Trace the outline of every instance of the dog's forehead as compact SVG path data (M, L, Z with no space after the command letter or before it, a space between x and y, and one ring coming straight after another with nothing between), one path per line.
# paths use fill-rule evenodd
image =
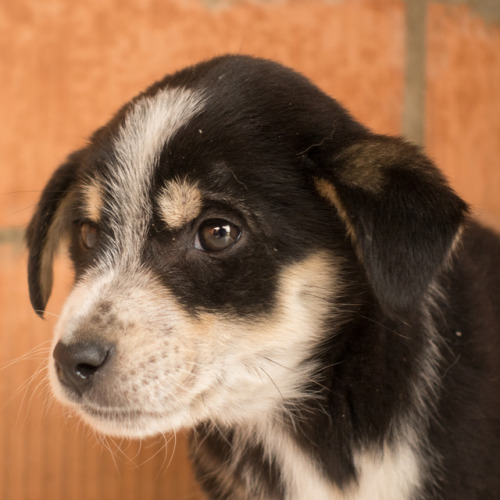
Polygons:
M290 194L303 180L299 172L300 154L312 145L319 143L325 132L320 130L318 138L313 134L315 127L303 125L302 121L318 113L304 113L305 105L303 97L313 90L297 75L257 61L231 59L200 67L166 78L130 102L101 132L97 132L91 145L92 164L101 165L94 169L92 182L87 181L83 199L88 203L84 211L95 218L112 202L112 208L108 210L114 226L123 225L125 221L150 221L152 216L159 213L168 226L177 228L197 216L202 208L201 201L207 193L217 193L221 199L243 200L250 210L257 207L255 201L268 197L272 203L283 201L278 197ZM299 98L292 92L295 88L302 89Z
M241 125L241 131L236 131L227 125L221 125L218 118L220 110L215 110L212 102L209 112L205 113L208 99L204 91L185 88L172 88L166 87L154 95L141 98L132 102L120 121L107 133L106 140L98 142L91 151L90 172L83 184L83 197L84 211L89 219L98 221L106 204L112 203L112 209L107 211L116 217L120 213L128 221L146 218L145 205L149 204L161 213L164 220L172 227L178 227L189 218L188 213L194 217L200 210L203 194L216 193L222 198L233 190L244 192L248 190L245 181L239 177L255 177L258 155L250 138L245 135L245 125Z
M184 88L164 88L155 95L150 97L144 97L134 102L126 114L123 121L119 127L113 141L113 155L116 163L113 169L109 171L109 178L115 189L126 191L132 194L130 190L137 190L135 198L139 199L148 190L163 151L170 141L181 127L186 126L193 117L203 109L205 99L202 92Z
M89 219L98 221L102 211L108 205L106 213L112 217L121 216L120 224L125 221L144 220L151 208L144 201L150 199L152 191L158 182L157 173L163 153L178 130L187 125L194 116L202 111L206 100L204 92L182 87L164 87L152 95L145 95L132 101L119 115L119 120L115 119L99 133L90 148L89 168L82 190L83 211ZM169 198L174 202L185 199L185 195L179 193L188 184L182 183L178 190L173 186L164 185L163 207Z

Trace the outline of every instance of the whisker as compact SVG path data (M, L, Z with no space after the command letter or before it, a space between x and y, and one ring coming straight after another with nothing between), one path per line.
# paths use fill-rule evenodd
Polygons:
M177 433L174 429L173 433L173 448L171 452L169 461L167 462L165 466L165 461L168 454L167 452L168 450L168 445L169 443L172 439L168 440L166 440L166 436L163 434L165 441L164 446L165 452L164 461L160 469L164 474L169 469L174 458L176 449L177 447Z
M369 321L376 325L381 327L385 330L398 336L406 340L410 341L414 340L412 338L404 335L388 327L377 321L372 318L363 315L359 315L359 317Z
M22 406L22 404L26 395L26 392L29 387L44 370L46 368L40 363L38 368L35 372L31 374L29 378L23 381L19 387L14 391L6 401L2 407L2 409L11 403L15 398L19 396L19 394L24 393L23 399L20 406Z
M47 386L49 381L49 376L47 373L38 383L34 389L35 390L31 391L31 395L27 403L26 413L26 417L28 415L35 395L39 390L41 386ZM26 393L24 394L27 394L29 387L28 386ZM25 398L23 396L23 403L24 405L24 400Z
M51 409L53 405L55 400L50 390L50 377L51 376L47 375L47 384L43 387L44 395L42 409L42 413L45 417L48 414Z
M342 396L335 392L330 388L321 383L314 379L303 374L301 374L302 378L306 381L328 392L336 395L340 397ZM299 373L299 371L282 364L266 356L262 355L260 357L265 360L293 373ZM337 362L339 363L334 363L330 364L326 367L322 368L320 373L325 370L334 366L341 364L341 362Z
M39 387L47 381L47 376L42 377L38 382L28 399L28 394L33 383L39 378L41 374L45 372L45 363L40 363L38 369L13 392L6 402L4 406L11 404L13 400L22 394L21 402L19 403L17 416L16 420L17 424L24 423L27 419L32 402L34 396ZM24 411L24 421L21 416Z
M44 341L21 355L0 365L0 372L20 362L31 359L35 360L39 360L41 355L44 354L48 355L50 352L50 347L43 347L46 345L50 345L52 341Z
M148 463L152 461L160 454L165 450L165 456L162 462L162 464L159 470L159 475L163 467L164 467L167 454L166 452L168 445L168 441L165 435L161 434L158 438L163 440L163 442L159 449L142 461L137 463L135 467L141 467ZM158 441L156 440L151 446L156 445ZM171 460L169 463L170 464Z
M121 476L121 472L117 462L117 458L115 452L112 448L108 441L108 439L112 441L112 439L99 433L95 430L93 431L97 442L98 442L108 451L118 476ZM116 443L112 443L116 446ZM121 449L119 451L123 453Z
M278 392L283 402L283 407L286 412L288 415L293 428L294 432L297 432L297 430L294 417L281 391L275 381L263 367L258 367L269 379L274 386Z
M51 312L47 310L35 310L36 313L39 314L47 315L55 318L58 319L62 316L61 315L56 313Z

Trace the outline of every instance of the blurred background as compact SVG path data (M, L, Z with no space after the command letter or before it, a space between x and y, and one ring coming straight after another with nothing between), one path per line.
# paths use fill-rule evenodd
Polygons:
M26 280L26 253L23 243L23 232L45 182L68 153L81 146L94 129L105 123L119 106L155 80L186 65L223 53L243 53L275 59L300 71L351 110L354 116L378 133L401 134L422 145L484 222L500 228L500 2L496 0L470 1L380 0L19 0L0 0L0 469L0 498L4 500L64 500L201 499L187 460L186 437L182 434L136 442L102 439L53 402L47 386L45 369L52 329L72 278L64 258L59 259L55 291L48 307L47 321L40 320L30 308Z

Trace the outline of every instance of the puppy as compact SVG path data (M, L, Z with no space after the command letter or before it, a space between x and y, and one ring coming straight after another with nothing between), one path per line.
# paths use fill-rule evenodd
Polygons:
M225 56L191 67L163 79L125 105L107 125L95 132L87 146L71 155L48 182L27 231L30 298L34 308L41 317L51 292L53 256L62 239L67 238L76 280L56 328L50 372L55 395L98 431L113 435L135 437L192 428L191 453L199 481L211 499L365 500L500 499L500 241L468 217L468 209L422 151L400 139L373 134L303 77L275 63L243 56Z

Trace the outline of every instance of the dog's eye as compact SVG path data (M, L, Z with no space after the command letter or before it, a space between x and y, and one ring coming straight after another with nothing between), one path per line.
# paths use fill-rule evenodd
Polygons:
M241 230L235 225L227 220L219 219L209 219L201 224L201 225L196 236L195 244L195 248L208 252L218 252L223 251L229 248L237 242L241 235Z
M93 224L89 222L83 222L80 226L80 242L83 248L87 250L91 249L96 245L98 236L98 231L97 227Z

